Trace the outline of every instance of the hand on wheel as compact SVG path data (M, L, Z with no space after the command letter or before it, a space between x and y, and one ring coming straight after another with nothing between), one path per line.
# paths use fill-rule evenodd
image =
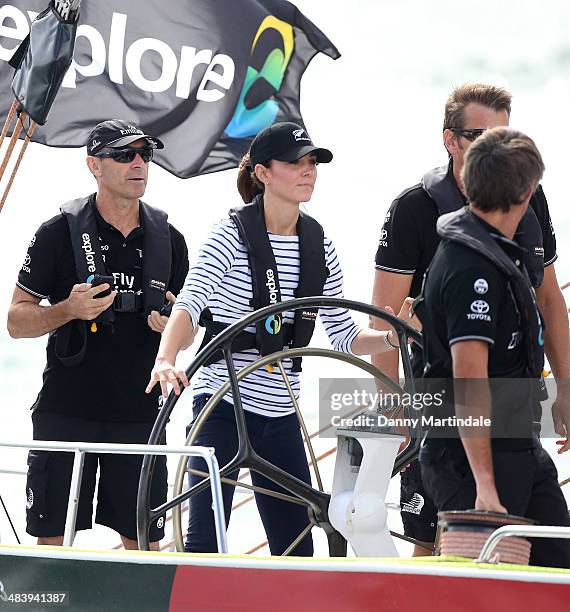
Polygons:
M180 395L181 391L181 384L185 387L189 387L189 382L185 372L181 370L177 370L174 364L162 359L157 359L153 368L149 382L145 390L147 394L151 392L157 382L160 384L162 396L166 399L168 396L168 385L171 385L176 395Z

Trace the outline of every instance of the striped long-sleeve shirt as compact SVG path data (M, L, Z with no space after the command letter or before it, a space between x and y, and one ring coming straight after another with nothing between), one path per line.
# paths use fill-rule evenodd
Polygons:
M251 312L252 281L247 252L234 221L228 218L215 227L201 249L196 261L189 271L184 287L177 298L174 310L183 309L189 313L194 327L198 325L200 314L205 307L209 307L215 321L231 324ZM293 412L294 408L279 370L259 369L240 381L240 390L244 409L269 417L283 416ZM294 299L294 292L298 286L300 260L298 236L282 236L268 233L276 262L282 301ZM353 340L361 330L355 323L346 309L325 307L319 310L319 315L334 349L350 353ZM194 384L194 394L215 393L229 378L224 360L201 368ZM325 237L324 242L326 264L329 272L323 291L324 296L342 298L343 275L332 241ZM232 354L237 371L259 358L256 348ZM297 399L300 391L299 374L291 371L292 359L284 359L283 365ZM294 311L286 311L282 314L283 322L293 323ZM231 403L233 398L228 394L223 398ZM245 331L254 332L256 327L250 326Z

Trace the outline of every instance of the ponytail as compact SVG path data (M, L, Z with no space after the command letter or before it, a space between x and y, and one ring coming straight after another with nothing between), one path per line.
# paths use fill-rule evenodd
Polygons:
M244 156L240 162L237 180L237 189L245 204L250 203L258 195L264 193L264 185L256 176L254 172L250 167L250 155L248 151Z

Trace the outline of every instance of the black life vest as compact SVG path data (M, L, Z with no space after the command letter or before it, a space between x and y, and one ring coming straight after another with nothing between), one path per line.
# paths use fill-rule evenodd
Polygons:
M535 288L541 285L544 275L544 255L542 230L534 209L530 205L518 226L514 239L517 244L525 250L525 264L532 284ZM456 183L453 173L453 165L451 159L449 164L429 171L422 178L422 186L424 190L436 204L440 216L464 208L466 202Z
M139 206L140 221L144 231L143 240L142 301L134 294L118 294L113 305L97 317L96 322L102 324L112 324L115 318L114 311L123 312L139 312L145 315L154 310L160 310L166 302L165 296L171 272L171 245L167 214L140 201ZM101 252L99 236L95 214L95 194L67 202L61 206L61 212L69 226L78 282L83 283L95 274L106 276L107 272ZM70 367L77 365L83 360L86 348L87 326L92 323L75 319L56 331L56 355L63 365ZM79 352L72 355L67 354L72 330L77 329L82 338L82 347Z
M246 248L252 280L253 297L251 301L252 310L256 310L282 301L276 262L267 231L264 213L263 197L259 195L249 204L243 205L230 210L229 214L237 226L240 237ZM264 320L257 322L255 334L243 331L236 338L232 345L232 352L237 352L257 347L261 357L281 350L285 347L297 348L307 346L314 331L318 308L295 310L293 324L283 324L281 315L273 315ZM305 213L300 212L296 228L299 239L300 267L299 283L295 293L296 298L315 296L321 296L329 272L326 266L323 229L317 221ZM214 321L210 309L205 309L200 316L200 324L207 329L200 350L229 325ZM203 364L208 365L222 359L219 351ZM301 371L301 359L293 359L293 371Z
M507 279L512 291L520 318L523 339L525 346L528 376L532 378L540 378L544 363L544 344L543 337L544 325L535 298L535 294L525 267L521 271L502 249L494 238L477 219L467 206L460 210L440 217L437 223L437 233L443 239L450 240L472 249L489 260ZM510 242L507 238L501 237L501 239Z

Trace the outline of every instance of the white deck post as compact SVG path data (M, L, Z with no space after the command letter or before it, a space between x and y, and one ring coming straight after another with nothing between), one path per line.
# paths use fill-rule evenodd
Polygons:
M74 453L74 459L68 504L65 528L63 545L68 547L72 546L75 533L75 529L82 477L85 453L77 448Z

